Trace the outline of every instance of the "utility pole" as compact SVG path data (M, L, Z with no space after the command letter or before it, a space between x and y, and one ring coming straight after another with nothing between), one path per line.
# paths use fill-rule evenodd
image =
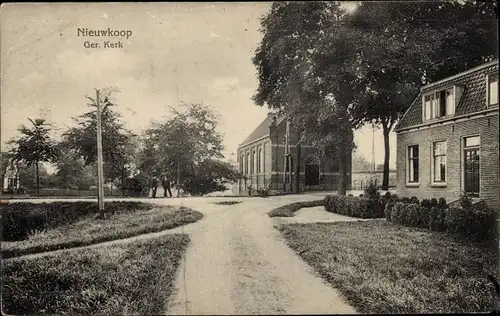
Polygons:
M289 122L287 119L286 123L285 136L285 140L284 159L284 177L283 184L285 193L287 189L286 187L287 179L287 178L289 170L286 168L290 169L289 156Z
M103 168L103 164L102 141L102 134L101 109L99 92L96 88L97 117L97 152L98 158L97 156L98 166L98 201L100 216L102 218L104 218L104 189Z

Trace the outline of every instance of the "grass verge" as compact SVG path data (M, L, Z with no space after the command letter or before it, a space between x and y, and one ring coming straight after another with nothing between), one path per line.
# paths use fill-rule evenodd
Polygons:
M454 239L442 233L431 232L416 228L403 227L379 220L374 221L303 224L286 224L278 227L291 247L307 262L316 269L323 278L340 290L359 313L428 313L487 312L498 308L498 299L492 285L488 280L488 274L496 277L497 251L483 244Z
M268 216L271 217L293 217L295 212L302 208L322 206L324 205L324 200L322 199L323 200L318 200L302 202L297 202L282 206L274 209L269 212L268 211Z
M74 249L71 254L51 254L34 259L15 258L2 263L2 298L3 312L7 314L22 314L45 315L61 314L72 315L89 315L93 314L112 315L162 315L167 309L165 302L171 293L177 267L189 241L188 235L172 234L157 238L119 245L107 246L90 249Z
M215 202L214 204L221 205L233 205L238 204L243 202L241 201L217 201L219 202Z
M141 209L134 212L127 212L111 215L105 219L100 219L95 216L97 215L84 217L73 223L39 231L34 231L29 234L26 239L10 242L2 241L2 254L3 258L17 257L18 256L81 246L85 246L102 242L131 237L143 234L157 232L168 229L195 222L203 217L201 213L188 208L183 207L179 208L170 206L161 206L148 209Z

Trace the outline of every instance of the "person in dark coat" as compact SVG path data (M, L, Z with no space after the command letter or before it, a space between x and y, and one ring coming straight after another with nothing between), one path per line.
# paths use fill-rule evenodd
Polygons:
M169 179L165 177L164 177L162 181L162 186L164 189L164 197L167 197L167 193L168 191L169 197L172 197L171 187L171 183Z
M154 178L153 176L152 183L152 198L155 198L156 196L157 189L158 185L158 181L155 176Z

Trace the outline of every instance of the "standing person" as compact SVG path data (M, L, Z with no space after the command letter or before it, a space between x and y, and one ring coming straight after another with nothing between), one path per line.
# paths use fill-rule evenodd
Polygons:
M155 198L156 196L157 189L158 185L158 181L155 176L154 178L153 176L152 183L152 198Z
M162 181L162 186L164 189L164 197L167 197L167 192L169 193L169 197L172 197L171 187L171 183L169 179L166 177L164 177Z

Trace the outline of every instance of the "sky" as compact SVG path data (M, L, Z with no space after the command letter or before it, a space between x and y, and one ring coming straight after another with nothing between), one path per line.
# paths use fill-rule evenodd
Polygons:
M3 4L0 13L1 85L1 144L4 151L6 141L18 135L17 127L32 117L45 117L56 126L55 137L74 122L72 118L87 111L85 95L94 95L97 88L116 87L121 91L116 94L117 111L122 115L126 127L137 133L146 129L153 120L160 120L168 115L168 106L174 106L180 102L200 102L214 109L220 116L219 130L224 138L226 158L233 159L238 146L267 115L268 109L258 106L251 100L258 86L256 71L251 59L261 39L260 19L270 8L271 2L221 3L113 3L61 4L57 3ZM363 128L354 132L358 154L370 161L372 154L372 128ZM93 30L106 29L131 31L132 35L128 38L78 36L78 27ZM376 129L374 142L376 163L382 163L384 155L382 132ZM391 135L391 166L395 166L395 135ZM123 48L103 47L106 40L122 42ZM85 48L86 41L99 43L100 48ZM350 2L345 7L354 8L355 4Z

